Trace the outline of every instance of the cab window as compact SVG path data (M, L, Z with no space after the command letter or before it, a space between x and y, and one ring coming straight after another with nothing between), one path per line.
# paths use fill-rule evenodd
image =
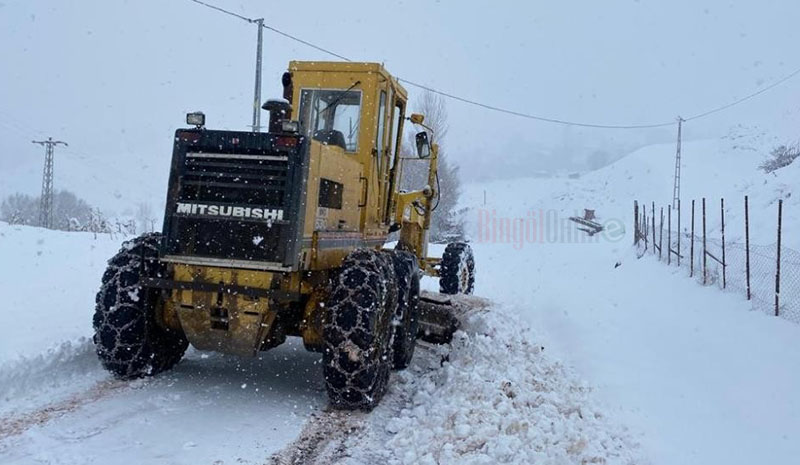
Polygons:
M301 93L300 112L300 122L304 134L325 144L339 146L348 152L355 152L358 148L358 140L361 110L361 90L339 90L303 89Z
M385 150L384 143L384 137L386 118L386 103L387 97L385 91L381 91L380 95L378 117L376 148L377 150L377 158L378 166L380 166L384 150Z
M394 114L393 129L395 132L395 145L394 154L399 154L401 149L402 135L403 131L402 130L404 114L404 105L401 100L397 100L395 104ZM390 168L392 168L394 164L394 158L393 156L390 162Z

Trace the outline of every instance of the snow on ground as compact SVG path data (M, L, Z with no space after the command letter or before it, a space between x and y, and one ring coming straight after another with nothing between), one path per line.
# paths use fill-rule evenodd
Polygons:
M175 464L220 463L263 463L264 459L298 434L305 417L325 406L325 393L319 377L319 356L306 352L301 344L293 343L249 360L191 351L175 369L158 377L126 383L113 381L107 376L87 392L81 392L28 414L11 417L24 424L14 432L14 422L0 423L0 462L7 464L47 463L82 464L170 463ZM58 368L50 373L59 377Z
M632 199L671 202L674 145L646 147L610 166L577 179L523 179L466 186L464 205L470 208L469 223L479 269L476 292L512 309L541 335L540 341L596 389L595 394L613 409L612 416L640 434L643 452L655 464L739 464L792 462L800 453L800 376L795 368L800 362L799 325L752 311L743 296L703 287L687 277L684 269L668 268L649 255L638 260L631 247ZM800 176L798 163L769 176L755 170L760 159L747 151L730 148L728 141L691 142L684 146L683 198L750 196L752 227L752 242L767 244L774 241L776 199L784 198L784 242L800 250L800 203L796 194ZM585 208L595 208L600 219L618 228L624 224L625 234L605 233L587 242L565 218ZM487 212L497 218L518 218L521 227L528 218L534 218L533 241L505 238L498 229L493 241ZM737 241L737 225L743 214L734 210L726 220L728 238Z
M339 449L350 451L341 463L356 464L368 463L413 464L577 463L640 464L645 462L626 430L606 417L603 408L594 402L592 389L574 378L571 372L548 355L548 350L539 345L540 339L508 308L493 306L487 312L470 317L455 337L451 346L438 347L430 353L417 356L411 369L396 375L387 400L374 410L363 433L350 436Z
M747 302L742 298L703 287L647 257L640 260L625 252L627 241L616 250L597 244L532 245L523 255L504 245L477 246L477 261L483 265L478 292L509 307L542 336L537 342L577 371L596 390L594 394L613 408L612 418L630 427L643 447L643 453L655 464L724 464L788 463L800 454L800 376L794 368L800 364L799 325L748 310ZM502 276L490 271L503 266L516 271ZM623 265L614 268L619 259Z
M134 456L139 463L215 463L260 463L298 436L305 425L328 416L318 354L307 353L298 340L250 360L190 350L176 369L155 378L128 382L115 381L98 365L90 339L93 298L107 259L117 251L117 240L80 233L64 233L2 224L2 255L14 259L2 262L2 291L14 296L15 307L26 303L31 310L20 315L2 312L3 345L0 368L0 456L2 463L126 463ZM498 308L488 314L474 317L451 347L421 346L412 368L393 377L395 381L383 404L371 415L355 413L362 435L338 434L346 446L348 463L371 463L378 456L393 463L422 463L435 457L438 463L461 463L464 458L476 463L519 463L537 459L571 463L602 460L606 463L637 463L637 447L620 425L608 421L592 397L591 388L582 384L538 346L535 337L504 309ZM42 275L66 278L41 284Z
M106 235L99 235L95 238L91 233L66 233L25 226L11 226L0 221L0 295L4 296L4 309L0 314L0 326L3 330L3 336L0 340L0 364L12 361L22 355L29 356L44 352L66 341L72 342L91 333L91 313L94 306L94 295L106 266L106 262L119 248L120 239L113 239Z
M83 233L68 233L0 224L0 290L7 304L0 313L0 464L49 463L129 463L133 457L137 463L232 463L258 463L298 435L305 417L325 406L326 400L320 374L320 355L306 352L300 343L294 342L250 360L190 350L176 369L156 378L127 383L116 382L100 367L91 340L94 297L108 258L116 253L123 238Z

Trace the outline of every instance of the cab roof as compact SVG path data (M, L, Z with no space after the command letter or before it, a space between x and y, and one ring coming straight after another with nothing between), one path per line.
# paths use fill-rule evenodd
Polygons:
M388 80L391 80L396 91L407 98L407 91L380 63L364 62L345 62L323 61L290 61L289 66L289 72L320 72L343 73L376 73Z

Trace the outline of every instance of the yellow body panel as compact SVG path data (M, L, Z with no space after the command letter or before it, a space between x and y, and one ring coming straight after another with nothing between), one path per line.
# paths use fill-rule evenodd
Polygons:
M263 344L278 311L270 307L268 299L221 292L217 293L179 289L172 291L170 299L166 303L163 318L167 321L178 321L182 330L194 347L200 350L210 350L238 355L252 356L256 354ZM207 283L219 283L265 289L269 288L275 274L270 272L187 265L174 265L173 276L176 281Z

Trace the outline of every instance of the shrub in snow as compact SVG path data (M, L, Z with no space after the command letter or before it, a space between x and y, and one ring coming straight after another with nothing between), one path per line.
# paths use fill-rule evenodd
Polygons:
M759 169L763 170L766 173L770 173L789 165L800 155L800 145L796 144L791 146L781 145L772 150L768 159L763 162L759 165Z

